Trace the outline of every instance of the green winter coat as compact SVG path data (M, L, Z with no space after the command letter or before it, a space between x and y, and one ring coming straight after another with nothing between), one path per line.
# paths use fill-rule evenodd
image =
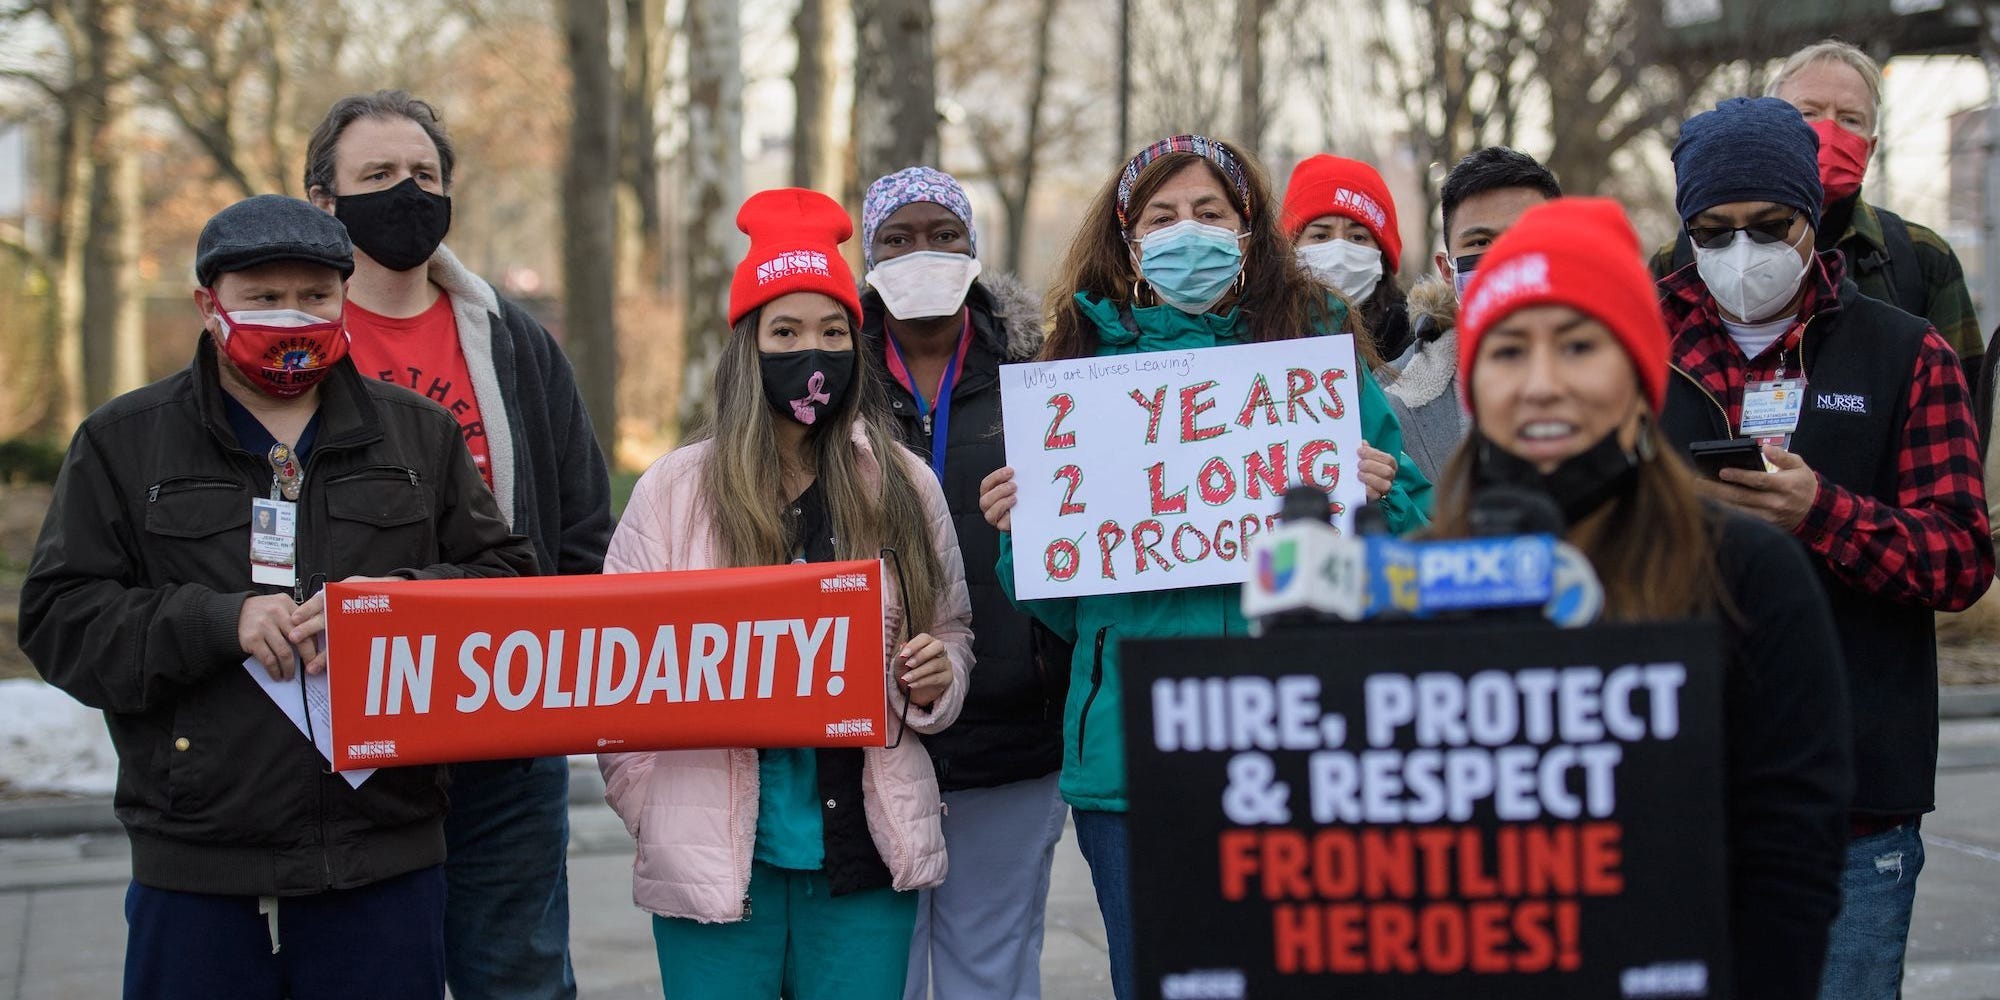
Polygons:
M999 580L1012 600L1074 646L1071 680L1064 715L1064 755L1059 787L1064 799L1076 808L1123 812L1127 806L1118 646L1121 640L1247 635L1247 623L1240 610L1240 584L1021 602L1015 595L1011 534L1002 532L997 565ZM1130 309L1137 330L1127 327L1117 303L1080 292L1076 298L1085 316L1095 323L1100 340L1099 357L1243 344L1237 330L1238 309L1192 316L1168 305ZM1363 438L1374 447L1396 456L1399 470L1391 490L1379 503L1393 532L1404 535L1428 524L1432 487L1405 452L1402 434L1385 395L1365 367L1357 364ZM1345 310L1335 301L1335 322L1344 322Z

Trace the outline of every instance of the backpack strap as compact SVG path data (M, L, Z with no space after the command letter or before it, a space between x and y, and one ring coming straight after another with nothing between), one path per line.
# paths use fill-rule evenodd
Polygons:
M1905 311L1920 317L1926 316L1927 296L1913 242L1906 221L1888 210L1876 207L1875 211L1882 225L1887 260L1885 266L1896 305Z

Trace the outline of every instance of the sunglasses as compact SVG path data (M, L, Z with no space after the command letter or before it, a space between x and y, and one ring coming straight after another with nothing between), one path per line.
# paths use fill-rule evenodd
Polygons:
M1690 226L1687 231L1691 241L1701 248L1715 250L1723 249L1730 245L1738 232L1747 233L1753 243L1764 245L1787 242L1791 228L1800 217L1800 213L1795 212L1785 218L1763 221L1740 227Z

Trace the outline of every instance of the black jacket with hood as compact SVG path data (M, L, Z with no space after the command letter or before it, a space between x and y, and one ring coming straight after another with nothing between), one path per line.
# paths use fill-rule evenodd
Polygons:
M978 502L980 480L1007 462L1002 428L999 365L1033 359L1043 339L1038 302L1017 282L1004 276L985 276L973 284L967 295L973 337L952 397L942 486L960 544L973 611L975 671L959 720L945 732L924 737L943 790L990 787L1047 775L1061 768L1063 706L1067 694L1069 647L1014 607L997 581L998 533L983 519ZM932 451L932 434L912 395L887 371L883 300L871 289L863 291L863 332L900 438L928 464Z

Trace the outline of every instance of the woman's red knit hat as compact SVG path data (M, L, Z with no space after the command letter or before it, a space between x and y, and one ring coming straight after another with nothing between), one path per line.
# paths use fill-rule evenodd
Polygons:
M1529 306L1552 304L1570 306L1608 327L1631 359L1644 392L1655 414L1663 407L1668 370L1669 340L1654 281L1642 257L1637 235L1619 204L1609 198L1563 197L1531 208L1484 253L1462 300L1458 317L1458 369L1462 396L1469 400L1470 375L1482 335L1507 316Z
M750 250L735 272L730 291L729 320L732 325L772 300L794 292L818 292L842 304L853 317L861 314L857 285L838 247L853 234L853 223L839 203L821 193L798 187L763 191L748 198L737 213L736 226L750 238Z
M1332 214L1352 219L1367 228L1387 257L1390 273L1398 271L1402 247L1395 207L1386 184L1377 170L1364 162L1320 153L1299 163L1290 175L1282 204L1281 226L1288 239L1295 239L1313 220Z

